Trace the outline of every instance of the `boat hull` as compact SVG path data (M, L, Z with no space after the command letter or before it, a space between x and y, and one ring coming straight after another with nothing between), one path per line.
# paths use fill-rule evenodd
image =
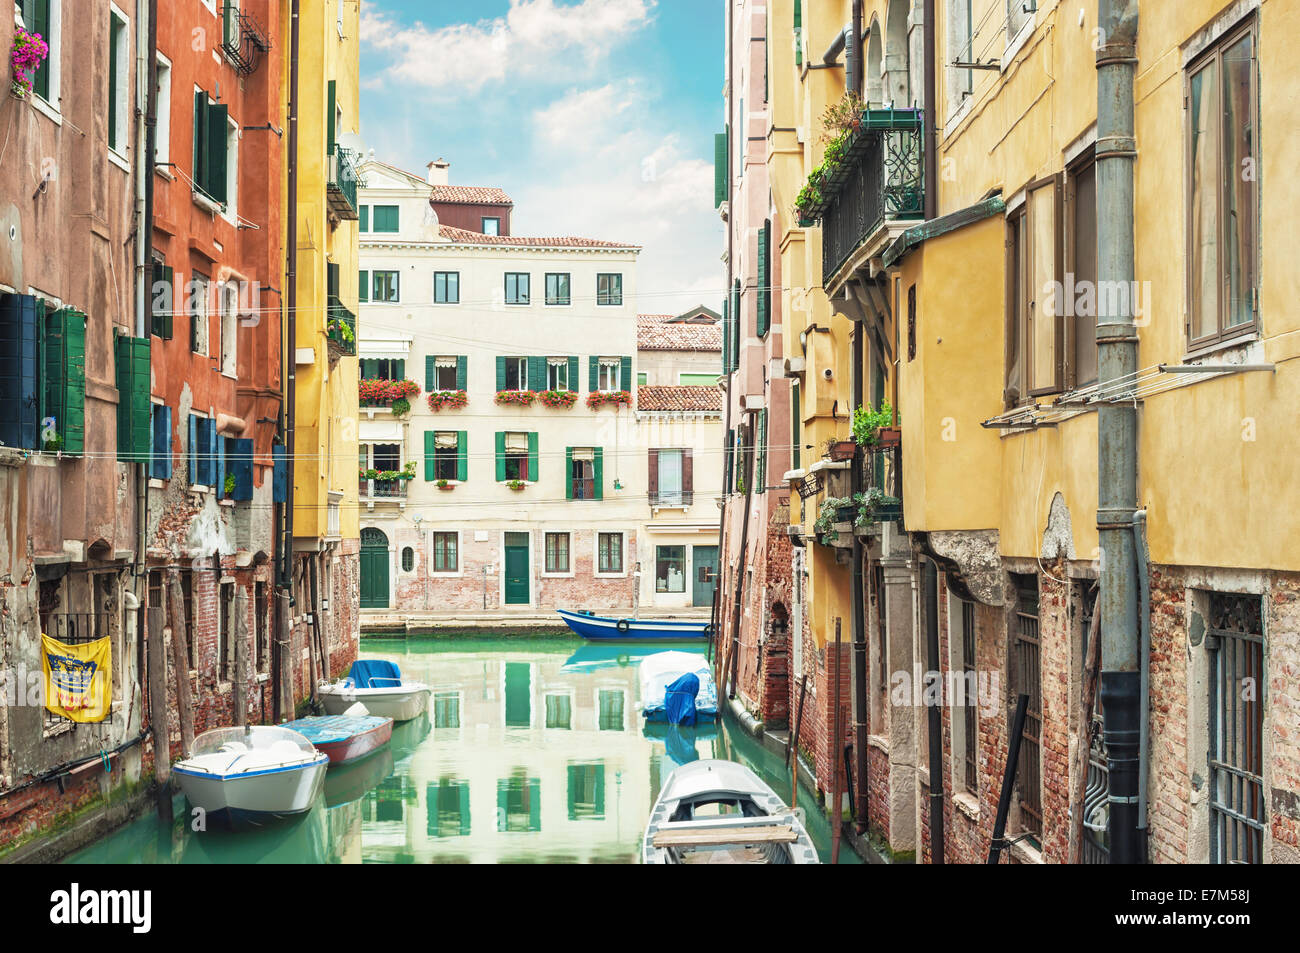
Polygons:
M330 715L344 715L352 705L360 702L371 715L390 718L395 722L404 722L416 718L426 711L431 690L426 685L415 683L399 687L360 689L332 685L321 688L319 694L326 713Z
M567 610L557 610L558 614L573 631L584 638L596 641L679 641L708 638L710 622L704 621L618 619L587 615Z
M302 814L310 810L323 787L329 760L321 754L316 760L297 765L225 776L192 770L179 763L173 767L173 775L179 788L193 807L201 808L210 819L238 822L266 820Z
M326 754L332 764L345 764L367 756L390 741L392 730L392 720L371 730L337 742L316 744L317 749Z
M394 722L390 719L377 717L353 718L345 716L314 716L286 723L283 727L299 732L310 741L315 748L329 757L331 764L343 764L367 756L390 741Z

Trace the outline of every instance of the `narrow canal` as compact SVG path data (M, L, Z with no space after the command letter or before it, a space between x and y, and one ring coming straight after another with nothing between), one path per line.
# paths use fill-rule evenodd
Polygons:
M169 829L154 815L145 816L68 859L84 863L541 863L634 862L650 809L672 768L697 758L727 758L749 766L788 802L791 782L782 762L728 718L692 729L643 726L639 710L639 658L664 646L603 645L562 638L364 640L362 656L394 660L406 674L434 688L428 716L395 727L390 746L356 764L330 769L322 797L307 815L257 831L191 831L182 797L175 800L176 822ZM830 827L820 812L812 809L804 818L823 861L829 863ZM846 844L839 853L842 864L858 861ZM813 793L801 785L799 804L812 805Z

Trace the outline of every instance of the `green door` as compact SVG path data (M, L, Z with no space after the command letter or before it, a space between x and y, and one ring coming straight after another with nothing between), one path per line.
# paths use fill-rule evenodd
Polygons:
M389 608L389 549L387 536L380 530L375 528L364 528L361 533L360 574L360 608Z
M529 535L525 533L506 533L504 565L505 577L505 604L510 605L527 605L530 601L529 543Z
M693 546L693 583L692 606L712 606L714 592L717 586L718 564L718 546Z

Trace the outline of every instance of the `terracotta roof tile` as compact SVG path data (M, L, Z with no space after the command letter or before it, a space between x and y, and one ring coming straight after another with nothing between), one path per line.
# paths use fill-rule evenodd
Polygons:
M443 225L439 225L439 232L441 236L459 244L469 244L526 247L543 247L641 249L640 245L569 236L557 237L491 236L464 229Z
M637 350L722 351L722 329L716 325L680 323L665 323L661 315L639 315L637 327Z
M643 385L637 389L637 409L643 411L655 411L720 412L722 408L721 394L717 388L708 386L665 386Z
M512 200L501 188L455 185L433 185L431 201L462 204L507 205L514 205Z

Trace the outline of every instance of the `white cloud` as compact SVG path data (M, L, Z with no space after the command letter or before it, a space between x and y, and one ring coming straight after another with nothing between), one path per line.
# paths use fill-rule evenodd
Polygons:
M363 5L360 38L367 48L387 55L389 64L384 74L401 83L450 92L473 92L488 84L539 76L560 81L590 74L620 41L648 25L656 0L584 0L574 5L560 5L554 0L514 0L504 17L431 29L419 22L405 28L389 16Z

